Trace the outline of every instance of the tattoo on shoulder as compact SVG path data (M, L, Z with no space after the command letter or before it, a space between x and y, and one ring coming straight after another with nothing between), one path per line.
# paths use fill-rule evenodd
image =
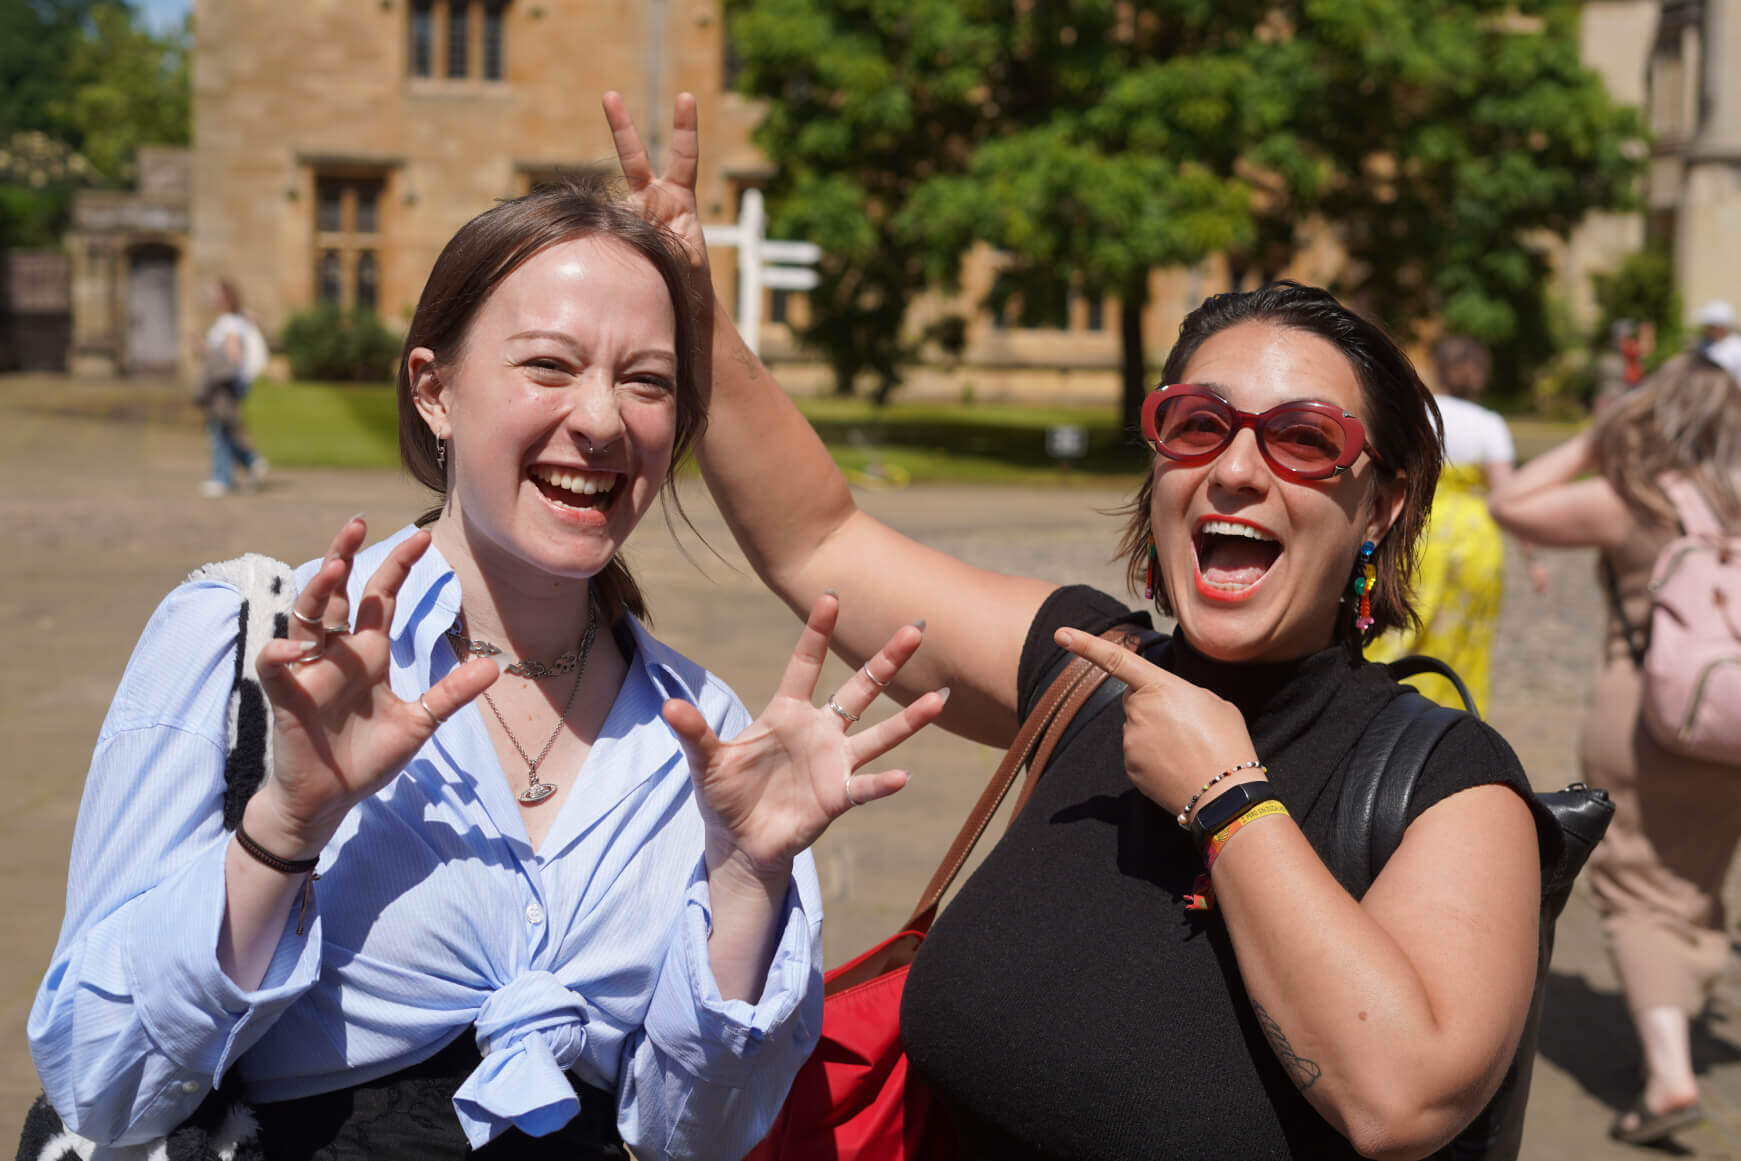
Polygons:
M1254 1012L1271 1047L1296 1087L1303 1091L1309 1089L1322 1074L1321 1067L1313 1060L1300 1056L1293 1048L1280 1026L1255 999L1252 1003Z

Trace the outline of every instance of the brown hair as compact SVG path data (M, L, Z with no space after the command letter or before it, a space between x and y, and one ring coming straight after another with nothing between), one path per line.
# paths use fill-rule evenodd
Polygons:
M1431 349L1435 376L1441 393L1463 399L1473 399L1485 389L1491 370L1491 355L1484 345L1469 336L1458 334L1447 334L1439 339Z
M1623 396L1604 412L1591 433L1595 460L1602 475L1633 510L1648 521L1672 526L1678 523L1674 508L1656 481L1664 473L1681 472L1693 479L1726 528L1741 526L1741 499L1735 478L1741 471L1741 385L1725 370L1695 351L1673 357L1637 388Z
M1244 322L1267 322L1315 335L1333 344L1349 362L1360 384L1364 414L1360 415L1373 454L1374 468L1384 478L1404 477L1405 498L1396 521L1378 544L1373 561L1378 577L1370 607L1375 624L1363 635L1356 634L1352 616L1338 618L1334 639L1356 646L1391 628L1418 627L1420 621L1412 603L1418 542L1430 509L1442 462L1442 421L1428 389L1405 354L1380 327L1345 306L1325 290L1283 280L1256 291L1225 293L1208 298L1182 322L1178 339L1162 368L1162 384L1177 383L1200 346L1215 334ZM1127 580L1133 593L1147 568L1154 475L1151 469L1128 506L1118 510L1128 518L1117 552L1127 561ZM1156 606L1172 615L1163 585L1157 585Z
M694 289L682 243L666 230L643 219L622 200L616 182L601 170L581 172L519 198L502 202L464 225L444 248L431 271L406 335L396 378L401 460L411 476L443 496L443 502L418 518L419 526L433 522L445 507L447 476L438 459L436 438L415 407L408 364L409 352L421 346L433 351L438 368L457 362L474 318L492 292L523 263L550 246L596 234L620 241L648 260L665 282L674 308L676 357L676 439L661 498L680 507L670 487L679 465L705 427L704 352L699 348L707 333L703 304ZM649 619L644 595L619 554L592 581L593 593L608 624L626 611L643 620Z
M238 287L231 279L221 278L216 281L216 287L224 313L241 313L243 308L243 301Z

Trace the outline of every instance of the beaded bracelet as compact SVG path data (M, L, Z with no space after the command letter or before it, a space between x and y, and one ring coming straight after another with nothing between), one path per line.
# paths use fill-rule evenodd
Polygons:
M1183 808L1175 817L1177 824L1183 829L1188 829L1188 823L1192 810L1205 793L1225 778L1241 770L1256 768L1267 771L1258 760L1254 759L1239 764L1221 772L1204 784L1188 801Z
M1243 827L1260 819L1277 815L1290 816L1285 806L1279 799L1270 799L1256 804L1233 819L1206 843L1203 851L1205 870L1210 869L1234 834Z

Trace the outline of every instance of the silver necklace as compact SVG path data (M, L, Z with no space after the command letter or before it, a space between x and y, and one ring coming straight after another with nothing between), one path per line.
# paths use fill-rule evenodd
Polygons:
M504 667L504 672L510 675L535 680L558 676L573 672L580 663L581 654L577 651L570 651L549 662L534 660L516 660ZM490 657L502 655L503 649L483 639L472 639L464 635L457 623L447 630L446 635L459 657Z
M574 667L577 672L569 695L551 733L545 741L536 758L530 757L513 732L487 690L482 693L485 701L521 759L527 763L528 786L517 797L522 804L533 805L548 799L558 789L553 785L539 781L537 770L550 752L564 725L578 693L596 637L596 605L589 600L587 622ZM484 656L501 653L500 648L483 641L472 641L450 630L449 636L465 642L469 652ZM516 673L517 676L538 677L549 675L542 673ZM576 654L571 654L557 660L558 665ZM505 672L515 673L515 667L511 666Z

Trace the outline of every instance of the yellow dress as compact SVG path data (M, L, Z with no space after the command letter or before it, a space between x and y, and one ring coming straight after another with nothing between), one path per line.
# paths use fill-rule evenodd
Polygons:
M1394 629L1373 642L1365 651L1370 660L1389 661L1414 653L1433 655L1450 665L1465 681L1479 709L1487 706L1490 683L1490 651L1503 596L1504 548L1500 530L1487 512L1485 476L1480 465L1446 465L1442 471L1425 533L1416 582L1416 607L1423 625L1417 634ZM1462 708L1462 702L1449 682L1431 674L1409 679L1424 694L1445 705Z

